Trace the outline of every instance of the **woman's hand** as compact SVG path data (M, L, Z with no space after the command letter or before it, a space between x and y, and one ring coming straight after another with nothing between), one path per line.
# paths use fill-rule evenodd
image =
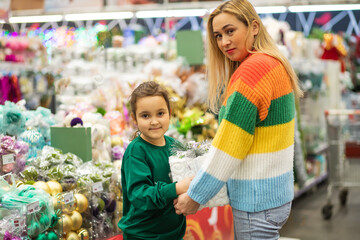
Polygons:
M200 204L191 199L187 194L188 193L185 193L178 196L177 201L174 201L174 205L176 212L178 215L182 214L185 216L189 215L194 214L196 213L200 205Z

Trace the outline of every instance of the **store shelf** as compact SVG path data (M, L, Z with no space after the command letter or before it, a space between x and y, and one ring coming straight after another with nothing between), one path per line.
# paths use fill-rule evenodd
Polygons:
M316 148L314 149L313 154L320 154L324 152L328 149L328 145L327 143L323 143L321 144Z
M318 146L311 151L310 151L306 154L318 155L322 154L327 151L328 148L328 144L326 143L320 143L322 144L318 144L320 145Z
M324 181L328 177L328 173L324 173L318 177L312 178L308 180L307 181L302 188L295 192L294 197L294 199L300 196L306 192L310 190L320 183Z

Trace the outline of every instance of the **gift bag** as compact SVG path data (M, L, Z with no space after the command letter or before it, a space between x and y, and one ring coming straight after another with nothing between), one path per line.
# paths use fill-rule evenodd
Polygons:
M92 153L91 132L91 128L87 127L72 128L62 127L50 127L51 139L51 146L55 148L61 149L65 153L69 152L74 154L81 158L85 162L92 160Z

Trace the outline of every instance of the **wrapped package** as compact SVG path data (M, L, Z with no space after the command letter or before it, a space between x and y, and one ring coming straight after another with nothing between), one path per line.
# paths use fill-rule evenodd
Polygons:
M16 187L14 175L9 175L11 180L11 185L5 180L4 175L0 179L0 191L1 207L7 209L20 212L20 216L24 216L24 220L26 223L27 230L26 231L27 235L31 237L35 237L41 233L45 232L48 228L56 225L57 221L57 216L55 215L52 203L52 200L49 194L42 190L37 190L34 186L28 185L21 185L18 187ZM7 228L8 231L11 228Z
M178 151L169 158L169 161L172 178L173 181L180 181L185 178L195 176L200 169L202 165L209 156L208 150L210 146L210 142L206 142L202 143L191 143L186 146L182 150ZM227 192L227 188L225 184L216 195L205 204L200 206L198 210L205 208L210 208L219 206L223 206L229 204L229 200ZM189 149L189 145L191 149Z

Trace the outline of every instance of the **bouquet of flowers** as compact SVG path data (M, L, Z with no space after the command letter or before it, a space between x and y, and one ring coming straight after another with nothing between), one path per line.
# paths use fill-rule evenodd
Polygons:
M212 143L209 141L197 142L191 141L186 144L175 142L171 150L172 155L169 159L169 161L172 179L174 182L179 181L183 179L188 177L195 176L200 169L202 165L208 157L208 152ZM200 205L199 210L203 208L209 207L210 208L219 206L223 206L229 204L226 184L217 194L204 205Z

